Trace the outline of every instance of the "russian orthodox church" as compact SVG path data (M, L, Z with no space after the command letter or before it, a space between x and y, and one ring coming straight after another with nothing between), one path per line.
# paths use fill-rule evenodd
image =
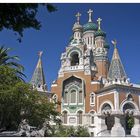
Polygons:
M41 59L41 53L39 56L39 60L32 78L31 82L34 88L41 92L49 93L50 97L56 101L58 101L62 104L57 105L57 110L62 114L61 118L64 126L77 126L79 125L87 127L91 136L124 136L129 135L136 136L140 136L140 86L135 84L131 83L126 73L120 58L117 47L117 41L113 39L112 43L114 47L114 50L111 62L108 57L109 46L106 40L106 34L101 28L101 23L102 19L100 18L97 19L97 25L92 19L92 14L93 10L89 9L88 14L88 22L82 26L80 23L80 18L81 14L79 12L76 14L77 20L74 24L72 30L73 32L68 45L67 46L65 52L62 53L61 58L61 64L57 79L52 83L50 92L48 92L45 83Z

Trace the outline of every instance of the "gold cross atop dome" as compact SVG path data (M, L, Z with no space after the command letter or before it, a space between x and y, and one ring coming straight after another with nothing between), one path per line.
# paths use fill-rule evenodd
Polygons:
M116 39L112 40L111 42L116 49L117 42Z
M92 22L92 14L93 10L89 9L87 13L89 14L89 18L88 22Z
M80 15L79 11L75 16L77 17L77 22L79 25L80 19L81 13Z
M101 30L101 23L102 19L100 18L97 19L98 25L98 30Z
M43 51L39 51L38 54L39 58L40 56L40 59L43 53Z

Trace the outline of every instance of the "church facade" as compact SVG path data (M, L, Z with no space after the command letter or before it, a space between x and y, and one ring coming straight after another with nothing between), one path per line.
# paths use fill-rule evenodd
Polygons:
M82 26L80 23L80 18L81 14L78 12L76 15L77 19L72 28L73 33L65 51L61 55L61 64L57 79L52 83L51 87L51 91L46 93L49 95L51 94L51 100L59 101L61 105L57 105L57 110L62 114L61 118L64 126L77 126L79 125L87 127L91 136L124 136L129 135L136 136L140 136L140 86L135 84L131 83L126 73L120 58L117 47L117 41L113 40L112 42L114 49L112 60L109 60L108 56L109 46L106 40L106 34L101 28L101 23L102 19L100 18L97 19L97 25L92 19L92 14L93 10L89 9L88 14L88 22ZM41 57L40 60L40 67L38 63L38 72L35 73L42 73L42 75L38 76L33 75L32 82L35 88L40 89L40 91L48 91L45 87L45 82L43 78L38 80L34 77L43 77L43 70L41 64ZM132 125L129 123L132 122Z

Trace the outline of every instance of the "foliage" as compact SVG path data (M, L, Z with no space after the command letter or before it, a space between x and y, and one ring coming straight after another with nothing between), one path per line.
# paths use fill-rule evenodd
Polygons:
M32 90L32 89L30 85L23 82L22 81L22 80L17 77L15 73L15 70L6 66L0 66L0 128L5 128L8 130L15 130L19 127L18 126L22 119L27 119L29 122L29 124L37 127L41 127L45 120L46 121L50 121L51 119L50 115L51 116L54 116L53 119L54 121L57 120L55 116L60 115L55 110L55 108L53 103L49 103L47 98L46 95L42 95L37 92L38 91Z
M79 126L78 127L75 134L76 137L89 137L90 136L87 129L85 127Z
M90 135L87 129L88 128L83 127L85 126L80 126L76 127L70 126L71 127L67 126L59 125L60 126L55 125L57 126L52 126L52 130L50 134L46 136L55 137L89 137Z
M23 37L23 31L28 28L32 28L38 30L40 29L41 25L40 21L36 18L37 12L38 14L38 9L40 5L46 7L46 9L50 12L56 11L57 9L52 4L48 4L30 3L1 3L0 6L0 30L3 30L5 28L9 30L13 30L14 32L18 33L20 37L18 39L20 43L21 41L21 37Z
M8 48L4 48L4 46L1 46L0 49L0 66L7 66L13 68L18 76L19 77L22 79L22 77L26 77L25 76L22 72L24 69L24 67L20 64L17 62L15 62L19 60L18 56L9 56L9 51L12 49Z
M132 116L128 116L126 122L127 120L127 125L128 129L131 129L134 125L134 118Z

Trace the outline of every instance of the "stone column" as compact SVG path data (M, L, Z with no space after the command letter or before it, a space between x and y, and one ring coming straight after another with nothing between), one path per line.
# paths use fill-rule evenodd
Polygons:
M140 112L138 111L133 113L135 114L133 115L134 117L134 125L132 129L131 130L131 135L136 136L140 136Z
M111 114L114 116L114 125L111 130L111 136L118 137L124 137L125 135L125 131L121 124L120 119L121 119L123 114L122 113L118 111L119 112L116 111Z
M97 133L98 131L97 136L104 136L104 131L108 130L107 129L107 127L105 123L105 115L101 114L97 114L98 118L98 122L97 129L98 129Z

